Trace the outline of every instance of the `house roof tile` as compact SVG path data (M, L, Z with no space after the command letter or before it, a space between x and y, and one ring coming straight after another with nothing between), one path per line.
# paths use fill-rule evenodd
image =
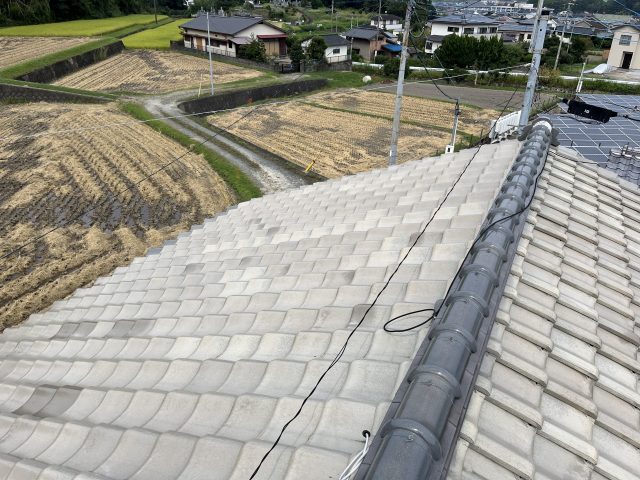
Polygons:
M263 17L237 16L229 16L209 15L209 30L213 33L219 33L229 35L234 35L252 26L263 23ZM206 15L200 15L195 18L179 26L179 27L207 32L207 19Z

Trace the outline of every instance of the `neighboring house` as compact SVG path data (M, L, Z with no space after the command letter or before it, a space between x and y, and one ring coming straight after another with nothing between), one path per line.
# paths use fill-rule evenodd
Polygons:
M241 50L255 38L264 43L268 57L283 56L287 53L286 41L287 34L282 30L265 22L262 17L244 16L228 16L210 15L208 25L210 33L211 52L222 55L236 57ZM206 51L207 41L207 15L200 14L199 16L185 23L180 26L184 40L185 47L202 51Z
M640 26L630 25L626 25L615 28L613 31L614 36L608 58L607 63L609 66L625 69L640 69Z
M498 30L499 22L483 15L475 14L454 14L431 20L431 33L427 38L425 49L426 53L432 53L439 48L444 37L452 34L473 36L477 38L486 37L500 37Z
M522 42L529 42L532 40L533 30L533 25L530 23L521 23L505 23L498 26L498 31L500 34L502 39L505 43Z
M325 51L325 59L327 63L336 63L350 60L349 51L350 42L343 37L336 34L331 34L320 37L324 40L327 47ZM304 50L306 51L312 39L308 39L301 44Z
M352 46L352 53L362 56L365 61L373 61L384 44L387 43L387 39L383 31L374 26L366 25L364 26L358 26L346 32L345 36Z
M403 29L402 24L402 19L395 15L385 13L380 15L381 16L376 15L371 18L370 26L375 26L383 30L390 31L396 35L402 32Z

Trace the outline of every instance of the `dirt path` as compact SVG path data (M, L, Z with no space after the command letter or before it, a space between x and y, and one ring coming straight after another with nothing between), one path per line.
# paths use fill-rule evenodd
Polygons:
M215 152L238 167L252 179L264 193L271 193L312 183L313 179L298 174L285 166L267 157L247 148L230 138L221 134L217 134L211 130L201 125L191 117L183 117L177 120L168 119L164 121L177 130L187 135L195 141L200 142L207 140L206 147ZM177 116L185 114L176 106L180 101L193 95L195 91L182 91L165 95L161 95L145 98L144 103L145 108L153 115L157 117ZM231 151L225 148L229 147Z

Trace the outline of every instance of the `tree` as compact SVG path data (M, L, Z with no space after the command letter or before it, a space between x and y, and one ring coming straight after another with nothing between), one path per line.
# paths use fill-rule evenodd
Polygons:
M263 42L256 38L252 36L252 41L248 44L246 46L243 51L243 57L247 59L253 60L259 62L267 62L266 48Z
M389 57L384 60L383 65L383 74L388 77L397 78L399 74L400 66L400 57ZM404 77L407 78L411 71L408 65L405 69L405 73Z
M455 67L464 68L470 68L475 65L478 54L478 42L474 37L466 36L461 36L453 34L446 36L443 40L442 45L437 49L436 54L445 68L451 68Z
M312 60L316 60L320 61L325 59L325 52L327 47L324 38L316 36L312 38L308 47L307 48L307 56Z
M294 38L291 42L289 49L289 57L293 63L298 63L305 59L305 54L303 49L299 40Z

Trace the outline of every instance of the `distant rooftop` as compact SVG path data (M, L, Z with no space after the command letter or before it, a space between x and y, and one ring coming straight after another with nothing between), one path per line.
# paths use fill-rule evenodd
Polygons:
M473 25L496 25L499 23L495 20L490 18L483 15L477 14L453 14L431 20L432 23L445 23L450 24Z
M234 35L254 25L263 23L263 17L239 16L227 16L209 15L209 30L213 32L231 35ZM180 25L181 28L186 28L203 31L207 32L207 19L206 15L199 15L199 16Z

